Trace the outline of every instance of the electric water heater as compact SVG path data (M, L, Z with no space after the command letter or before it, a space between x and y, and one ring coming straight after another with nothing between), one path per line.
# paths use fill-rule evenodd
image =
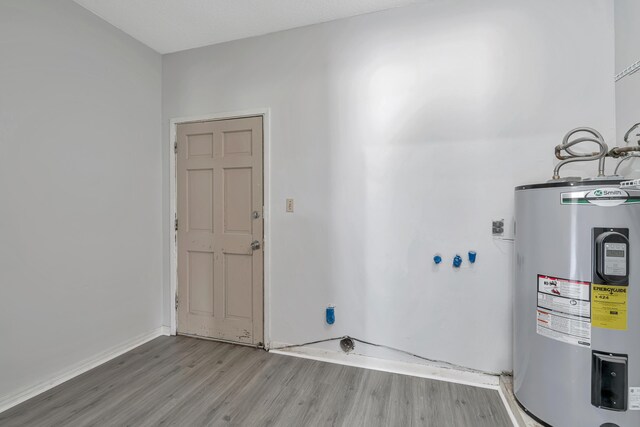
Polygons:
M640 191L636 188L621 188L619 179L592 180L556 181L516 188L514 327L514 392L519 403L532 416L542 422L555 427L640 427Z

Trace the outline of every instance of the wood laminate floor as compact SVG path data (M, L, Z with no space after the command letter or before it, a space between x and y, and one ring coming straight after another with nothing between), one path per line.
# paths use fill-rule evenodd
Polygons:
M433 380L376 371L274 354L246 347L184 337L160 337L115 359L0 414L0 426L278 426L420 426L491 427L512 426L508 414L497 391Z

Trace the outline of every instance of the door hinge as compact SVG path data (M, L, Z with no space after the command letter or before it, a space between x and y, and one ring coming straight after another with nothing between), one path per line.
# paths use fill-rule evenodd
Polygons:
M178 231L178 220L176 216L174 223L174 227L176 232Z
M176 293L175 298L175 309L178 310L179 302L178 296Z
M174 141L174 153L176 153L177 155L178 150L178 146L177 141L178 140Z

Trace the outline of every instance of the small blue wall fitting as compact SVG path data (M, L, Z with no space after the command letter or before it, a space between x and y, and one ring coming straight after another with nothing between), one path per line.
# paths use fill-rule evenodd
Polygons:
M453 267L458 268L460 267L462 263L462 259L459 255L455 255L455 256L453 259Z
M334 306L330 306L326 308L326 320L327 324L334 324L335 320L335 308Z
M468 254L468 258L470 263L475 263L477 254L475 251L469 251Z
M441 256L437 255L436 254L433 258L433 260L436 265L441 263L442 261L442 260Z

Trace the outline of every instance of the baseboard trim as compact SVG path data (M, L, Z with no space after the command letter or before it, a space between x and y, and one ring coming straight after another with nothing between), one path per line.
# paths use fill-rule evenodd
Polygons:
M357 367L438 380L498 390L500 385L498 376L479 372L460 370L428 363L414 363L375 358L359 354L349 353L349 354L310 347L296 347L284 350L269 350L273 353L292 356ZM269 347L283 347L290 344L275 342L271 342Z
M500 376L501 394L506 404L509 408L514 418L514 425L519 427L536 426L542 426L531 418L520 406L517 402L513 392L513 378L511 374L506 374Z
M518 411L517 413L511 404L509 392L505 387L501 376L500 385L498 388L498 392L507 411L514 427L527 427Z
M56 386L88 371L113 359L151 340L163 335L168 335L169 327L161 327L149 332L144 333L125 341L98 354L75 364L61 371L45 380L9 394L0 397L0 413L9 409Z

